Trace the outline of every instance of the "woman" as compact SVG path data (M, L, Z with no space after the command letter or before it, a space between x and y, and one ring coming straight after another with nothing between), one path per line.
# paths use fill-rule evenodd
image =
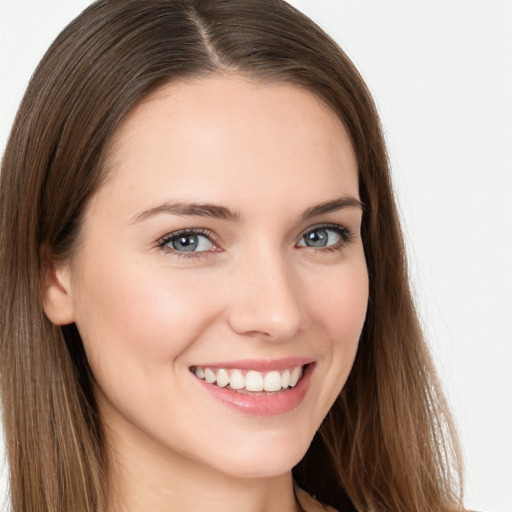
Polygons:
M323 503L338 510L460 510L460 459L452 425L419 329L408 286L404 253L377 113L363 81L343 52L313 23L282 1L109 0L94 3L59 36L37 69L22 104L4 156L1 180L1 260L2 306L1 365L3 411L11 475L11 494L14 511L45 510L206 510L232 506L244 510L315 510Z

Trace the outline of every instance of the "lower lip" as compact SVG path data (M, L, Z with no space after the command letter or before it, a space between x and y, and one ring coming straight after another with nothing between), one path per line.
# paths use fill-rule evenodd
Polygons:
M214 384L210 384L203 380L196 378L197 382L208 392L215 398L232 408L238 411L249 415L262 416L270 416L283 414L292 410L300 404L308 391L311 378L315 365L309 364L304 368L304 372L296 386L274 394L245 394L232 390L218 387Z

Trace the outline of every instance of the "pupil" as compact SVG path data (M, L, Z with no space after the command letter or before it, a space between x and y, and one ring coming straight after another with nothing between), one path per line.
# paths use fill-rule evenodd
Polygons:
M186 236L181 236L176 240L172 242L173 248L179 251L188 252L194 251L198 245L198 241L197 236L193 235Z
M327 244L328 236L326 230L320 229L321 230L316 230L312 232L307 235L306 244L312 247L323 247Z

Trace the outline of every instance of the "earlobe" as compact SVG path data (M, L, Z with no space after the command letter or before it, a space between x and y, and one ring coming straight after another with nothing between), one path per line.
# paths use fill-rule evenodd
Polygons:
M69 274L67 268L56 267L54 263L50 263L48 266L44 276L44 285L43 308L45 313L52 323L59 325L65 325L75 322L74 307L69 280Z

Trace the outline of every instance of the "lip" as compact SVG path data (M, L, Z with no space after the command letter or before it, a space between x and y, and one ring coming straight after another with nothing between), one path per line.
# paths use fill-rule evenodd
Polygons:
M249 360L225 361L217 361L194 365L195 367L199 366L205 368L222 368L228 370L232 369L249 370L253 370L261 372L267 372L275 370L283 370L299 366L304 366L314 362L314 359L301 357L289 357L274 360L264 359L255 360L253 359Z
M247 394L220 387L193 376L198 385L211 396L225 405L237 411L248 415L261 416L274 416L289 412L297 407L303 400L309 388L311 377L316 366L314 363L304 363L305 367L301 378L295 387L269 394ZM284 366L275 366L276 363L281 365L283 360L278 361L267 361L255 366L255 361L250 361L250 366L238 365L244 361L232 362L227 365L210 365L211 367L247 369L254 369L258 371L267 371L288 368L288 361ZM293 358L289 360L297 364L298 359ZM299 362L296 366L303 364Z

